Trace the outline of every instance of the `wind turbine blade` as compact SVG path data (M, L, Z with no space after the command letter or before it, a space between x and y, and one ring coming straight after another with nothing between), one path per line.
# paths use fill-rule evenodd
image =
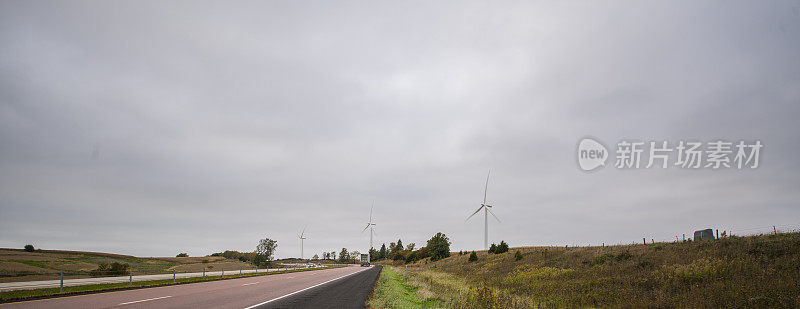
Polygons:
M304 232L306 228L307 227L304 227L301 233L301 237L304 236Z
M501 220L492 212L490 208L487 208L488 212L499 222L501 222Z
M363 231L362 229L362 233L367 230L370 226L369 222Z
M370 212L370 216L369 220L370 224L372 221L372 217L374 205L374 200L373 200Z
M475 212L468 217L465 221L469 220L469 219L480 211L484 206L485 205L481 205Z
M488 189L489 175L490 177L491 170L488 171L486 182L484 195L483 204L486 204L487 193Z

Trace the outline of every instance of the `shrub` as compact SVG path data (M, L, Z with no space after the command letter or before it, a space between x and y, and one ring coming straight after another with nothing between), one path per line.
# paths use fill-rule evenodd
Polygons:
M474 262L478 260L478 259L477 255L475 251L472 251L469 257L468 261L470 262Z
M34 246L30 244L28 244L24 246L24 250L28 252L34 252L35 250Z
M186 253L180 253L175 256L177 257L188 257L188 254Z
M488 253L497 253L497 245L493 243L492 243L489 249L488 248Z
M509 247L508 244L503 241L501 241L501 242L497 247L495 251L496 254L499 254L504 253L509 251Z
M515 253L515 260L518 261L523 259L523 256L519 250L518 249Z

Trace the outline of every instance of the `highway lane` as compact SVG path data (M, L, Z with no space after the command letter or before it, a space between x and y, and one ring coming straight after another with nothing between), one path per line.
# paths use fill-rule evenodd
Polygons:
M371 269L357 266L263 276L162 287L94 294L6 304L0 304L0 308L4 309L9 308L236 308L241 309L263 304L274 299L282 299L305 292Z
M369 270L357 273L348 277L315 287L309 289L300 293L293 294L279 299L275 299L247 309L290 308L300 308L309 309L320 308L324 309L329 308L364 308L367 299L372 290L375 283L379 276L381 270L381 266L376 266Z
M239 270L217 271L198 272L188 273L174 273L176 279L199 277L204 275L208 277L213 276L235 276L239 275L241 270L242 274L258 273L275 272L279 271L292 270L297 268L278 268L274 269L249 269ZM56 288L60 286L60 280L42 280L40 281L25 281L0 283L0 292L19 290L47 288ZM125 283L131 280L130 276L124 276L71 279L64 279L64 287L94 284L121 283ZM159 280L169 280L173 279L173 274L135 275L135 272L132 281L137 282Z

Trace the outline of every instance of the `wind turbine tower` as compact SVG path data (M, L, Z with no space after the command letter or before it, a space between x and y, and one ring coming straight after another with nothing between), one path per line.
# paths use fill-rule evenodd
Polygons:
M484 223L485 227L484 240L485 249L488 250L488 214L490 214L499 222L500 222L499 218L489 209L494 206L487 204L486 200L488 188L489 177L491 171L489 170L486 181L484 195L483 203L479 204L482 205L472 214L464 221L471 219L470 218L482 210L484 210Z
M374 205L374 201L373 201L370 212L370 216L366 226L364 230L362 230L362 233L367 230L368 227L370 230L370 241L368 255L368 261L371 262L371 254L373 247L373 242L374 226L376 225L372 220L372 216Z
M304 234L305 228L304 228L301 233L301 234L298 235L298 237L301 241L301 260L305 259L304 258L304 241L306 238Z

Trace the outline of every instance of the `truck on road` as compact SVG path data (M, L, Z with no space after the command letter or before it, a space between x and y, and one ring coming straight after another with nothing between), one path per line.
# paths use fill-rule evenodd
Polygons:
M369 255L367 254L361 254L360 260L361 262L361 264L359 264L363 267L368 267L370 266Z

